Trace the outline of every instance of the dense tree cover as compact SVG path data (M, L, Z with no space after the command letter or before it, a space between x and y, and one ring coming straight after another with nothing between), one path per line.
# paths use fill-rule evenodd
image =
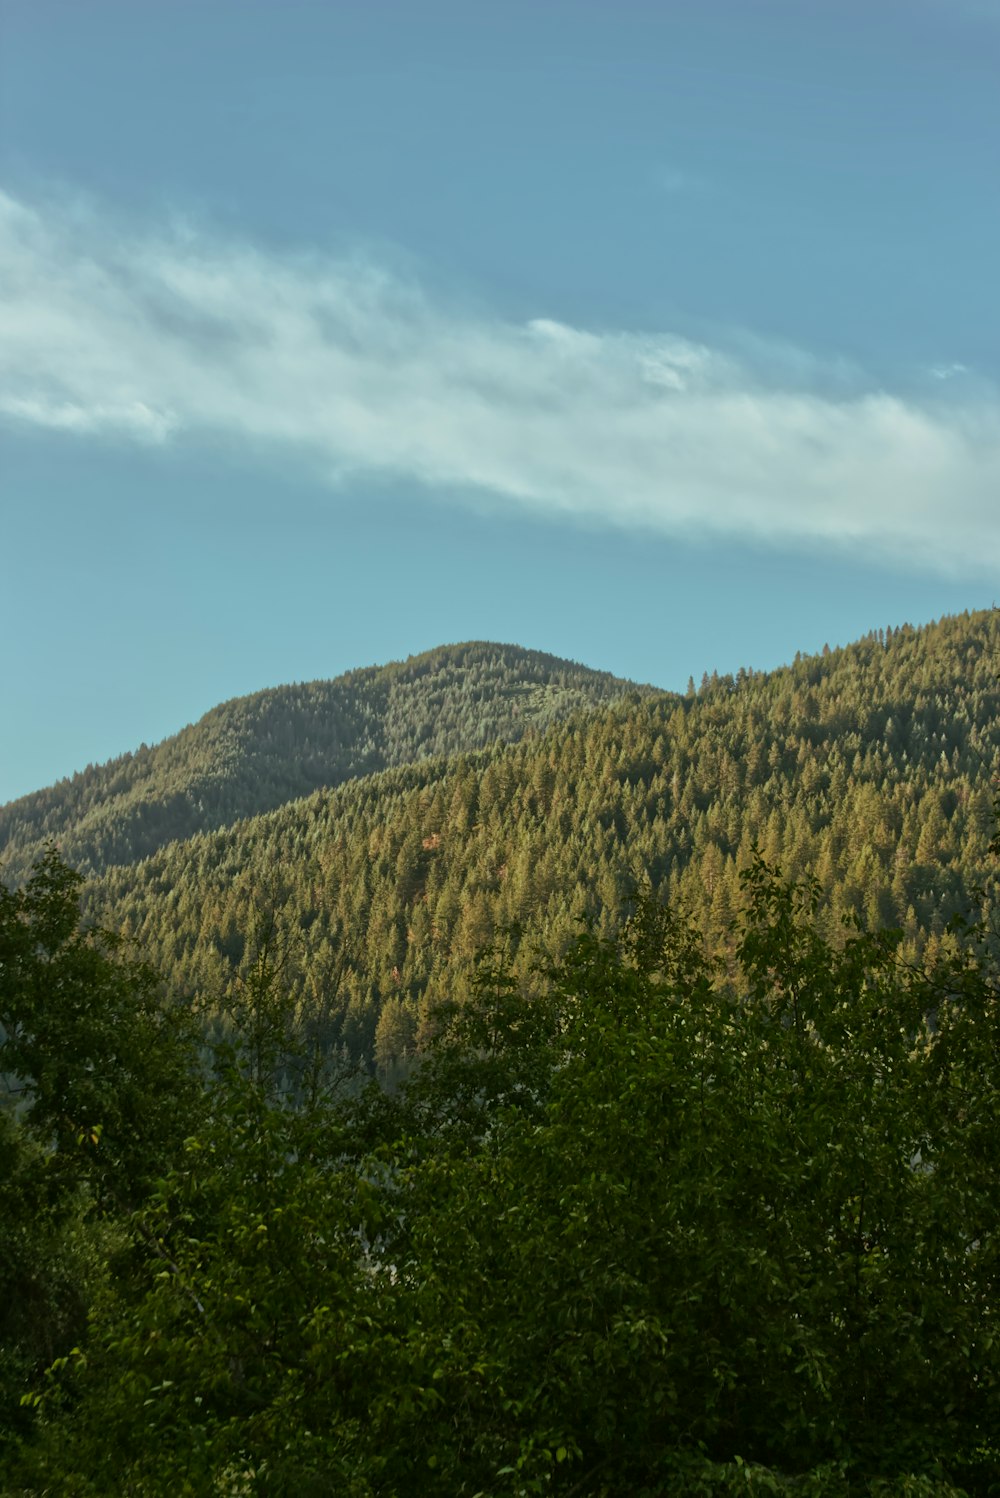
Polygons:
M107 1274L107 1263L122 1240L114 1224L129 1221L200 1118L203 1094L194 1029L188 1011L165 1006L153 971L126 953L116 935L79 921L78 894L83 881L49 849L24 887L13 892L0 884L0 1396L0 1444L23 1428L26 1415L19 1402L24 1383L85 1334L87 1309Z
M132 1248L106 1271L87 1334L32 1386L28 1426L7 1449L7 1489L24 1495L185 1494L509 1495L916 1494L985 1498L1000 1488L1000 1264L997 1239L1000 992L983 929L955 930L955 951L919 968L902 959L899 934L848 930L833 944L821 933L818 887L788 883L751 855L729 952L713 961L700 935L648 895L613 937L582 929L561 959L518 978L503 943L481 967L466 1002L442 1008L420 1073L396 1094L342 1087L329 1075L290 1095L273 1084L288 1068L270 931L258 942L245 993L257 1049L222 1049L184 1140L115 1226ZM73 1256L51 1220L52 1285L62 1284ZM0 930L20 941L31 912L6 905ZM13 993L32 968L20 957ZM64 928L75 913L63 887Z
M160 982L151 968L125 951L120 937L92 923L80 924L77 897L84 881L49 848L24 887L13 891L0 884L0 1074L27 1132L45 1144L58 1164L69 1160L72 1175L84 1170L97 1192L125 1197L144 1186L182 1138L183 1121L200 1092L191 1056L192 1020L188 1010L163 1005Z
M1000 613L951 618L926 629L889 630L766 676L707 679L686 698L635 696L502 746L382 772L159 852L135 868L109 870L99 891L111 920L138 939L151 960L185 991L219 1004L233 988L254 906L268 903L301 938L301 958L289 975L300 1017L332 1047L376 1060L386 1074L396 1074L427 1038L430 1011L439 999L467 993L476 954L499 929L520 928L513 967L523 978L540 950L553 959L564 951L584 913L606 937L619 928L635 877L647 878L665 899L688 910L715 949L730 947L729 924L745 907L744 873L754 844L791 876L812 875L823 893L821 930L836 940L845 915L902 928L907 959L935 961L952 915L964 909L983 876L990 833L990 776L1000 748Z
M91 871L140 859L171 841L266 811L321 788L392 766L519 738L529 726L543 727L581 708L612 700L636 688L611 676L545 654L502 645L474 643L432 651L385 667L356 670L340 678L264 691L223 704L175 736L0 807L0 853L8 880L24 877L48 839L58 839L63 854L74 866Z

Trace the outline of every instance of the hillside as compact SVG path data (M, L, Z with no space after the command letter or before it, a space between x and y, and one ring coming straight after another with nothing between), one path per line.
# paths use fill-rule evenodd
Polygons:
M1000 1387L996 1258L998 1052L995 768L1000 747L999 612L880 633L766 676L710 677L683 698L634 693L485 748L383 768L118 866L85 883L52 852L23 887L0 890L0 1037L15 1093L0 1118L0 1467L18 1493L103 1492L250 1491L438 1494L543 1491L982 1498L995 1494ZM988 919L963 939L949 918L977 906ZM755 855L755 846L792 876L814 879L791 889Z
M476 954L498 932L514 926L515 961L525 969L533 951L562 952L586 913L611 932L627 907L634 879L646 880L693 915L713 947L725 946L729 924L743 903L740 877L754 843L789 875L814 874L822 891L825 927L835 939L845 917L902 926L911 958L939 949L948 921L986 876L993 778L1000 749L1000 612L950 618L924 629L896 628L770 674L711 679L689 697L633 697L524 735L520 742L381 771L159 851L135 867L109 869L92 896L174 983L217 1004L232 984L257 907L268 906L296 938L299 954L289 974L303 1019L315 1025L327 1043L391 1066L421 1041L433 1000L465 991Z
M497 741L517 741L529 726L543 728L579 709L604 704L635 688L632 684L549 655L512 646L477 642L434 650L403 662L352 671L334 680L282 687L227 701L161 744L142 748L0 807L0 865L8 882L20 881L48 839L55 839L68 862L88 872L139 861L174 839L188 838L270 810L316 790L405 763L476 749Z

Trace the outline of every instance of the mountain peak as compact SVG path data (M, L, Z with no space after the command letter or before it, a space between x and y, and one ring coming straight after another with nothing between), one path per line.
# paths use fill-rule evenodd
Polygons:
M55 838L67 860L92 873L113 864L137 862L168 842L230 824L343 781L430 757L480 749L494 742L515 742L524 732L637 691L654 691L537 650L487 640L440 646L400 661L352 670L339 677L270 688L224 702L172 737L89 769L0 808L0 851L8 880L21 878L47 840Z

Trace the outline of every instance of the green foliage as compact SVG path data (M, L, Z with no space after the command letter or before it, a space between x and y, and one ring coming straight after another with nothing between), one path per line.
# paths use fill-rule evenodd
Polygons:
M996 1215L1000 996L979 929L930 972L901 960L899 935L848 930L834 945L820 931L816 887L784 882L755 854L744 873L746 908L722 962L707 957L703 939L651 897L642 901L618 940L584 929L563 958L518 981L501 949L485 964L466 1005L437 1014L427 1062L403 1094L329 1095L294 1108L234 1070L215 1087L209 1115L156 1189L155 1241L142 1294L99 1312L89 1350L62 1375L69 1404L53 1406L25 1469L27 1491L164 1493L605 1494L987 1495L998 1491L1000 1408Z
M153 1180L171 1167L182 1137L199 1120L200 1087L190 1029L181 1011L164 1009L151 971L124 955L120 938L79 923L78 894L82 880L49 849L22 890L0 889L0 1069L6 1089L6 1111L0 1111L0 1446L22 1439L30 1432L34 1406L20 1398L44 1368L86 1339L88 1311L107 1279L111 1259L125 1251L131 1212L146 1198Z
M6 1113L0 1111L0 1454L31 1431L32 1410L21 1403L21 1394L40 1378L45 1368L86 1336L87 1310L103 1278L103 1258L110 1246L109 1237L88 1222L90 1200L85 1190L53 1168L53 1159Z
M78 898L83 881L50 847L22 890L0 889L0 1064L27 1131L53 1151L71 1174L90 1177L99 1193L133 1196L160 1169L183 1134L180 1120L194 1115L198 1092L190 1021L183 1011L163 1005L157 978L146 965L126 957L121 937L97 927L80 925Z

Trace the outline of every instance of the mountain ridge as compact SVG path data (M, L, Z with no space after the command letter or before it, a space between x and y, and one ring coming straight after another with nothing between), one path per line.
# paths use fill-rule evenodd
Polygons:
M444 646L380 666L358 667L333 678L284 685L228 699L160 743L134 750L0 806L0 858L6 879L18 882L50 839L56 842L67 859L90 874L112 865L135 863L170 842L258 815L317 790L402 764L516 740L530 727L541 728L572 713L632 693L651 695L658 691L541 651L487 640Z

